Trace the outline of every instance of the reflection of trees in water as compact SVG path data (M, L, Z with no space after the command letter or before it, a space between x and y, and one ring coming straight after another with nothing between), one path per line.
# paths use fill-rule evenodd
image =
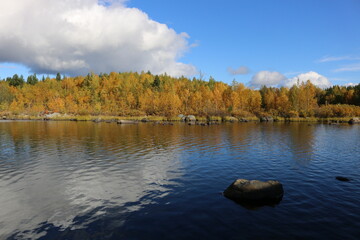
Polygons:
M314 149L314 130L315 126L304 123L244 123L246 124L241 123L237 124L230 124L226 126L221 136L229 152L236 158L250 161L249 163L254 164L258 163L265 167L264 162L274 162L274 164L284 164L283 160L289 159L289 157L299 164L306 164L311 160ZM292 154L288 157L285 155Z
M181 129L168 126L156 126L136 125L122 126L114 124L105 124L62 122L12 122L7 125L0 124L1 133L0 138L1 142L9 141L7 148L12 150L12 158L23 163L11 166L1 162L13 171L12 176L6 177L6 172L0 168L0 186L3 193L0 197L0 224L2 228L0 238L16 230L20 232L35 229L37 225L43 222L62 228L71 227L76 216L83 215L95 210L93 220L105 213L104 207L121 206L126 206L127 211L134 211L146 204L151 203L154 199L164 197L172 191L172 187L177 184L175 180L181 176L181 163L179 159L179 150L173 147L181 138ZM35 237L31 231L30 236ZM5 150L0 149L0 153Z
M314 126L310 126L306 123L261 123L259 125L260 129L258 137L259 140L257 144L260 144L262 149L266 154L271 155L280 159L286 159L283 154L292 154L292 160L299 164L303 165L308 163L311 159L312 153L313 155Z
M0 197L0 225L4 226L2 231L7 234L15 230L35 229L39 223L44 222L62 228L74 226L73 220L77 217L88 215L91 222L103 215L108 207L112 209L116 206L126 212L136 211L157 199L166 197L172 192L177 181L183 174L184 164L191 164L180 159L192 158L206 160L206 164L200 166L217 171L224 155L227 162L242 158L252 159L249 161L236 161L237 170L231 169L229 174L252 174L255 170L257 176L271 176L271 164L281 164L288 159L281 160L282 152L293 154L293 159L303 165L312 158L314 127L306 124L250 123L239 123L216 126L188 126L184 124L176 124L172 126L152 125L151 123L134 125L122 125L103 123L96 124L91 122L8 122L0 124L0 144L7 147L0 149L1 156L9 156L16 164L0 161L0 186L3 193ZM13 173L9 177L4 168L10 168ZM259 165L247 166L250 162Z
M252 143L253 139L256 137L256 133L259 127L257 123L255 123L249 122L251 123L246 123L234 124L228 125L226 133L228 133L223 138L227 143L227 145L230 149L237 150L241 152L246 152Z
M316 127L316 125L307 124L305 123L294 123L289 125L289 145L292 151L294 158L294 162L295 160L298 164L305 165L307 164L312 160L314 149L313 150L314 145L314 130Z

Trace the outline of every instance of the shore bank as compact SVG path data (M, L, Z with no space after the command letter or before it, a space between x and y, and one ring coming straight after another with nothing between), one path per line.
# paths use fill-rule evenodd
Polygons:
M180 117L151 116L112 116L100 115L96 116L90 115L76 115L60 114L55 113L51 114L37 115L38 116L22 114L17 115L13 114L1 115L0 120L23 120L46 121L82 121L105 122L117 122L121 120L128 120L142 122L180 122L184 120ZM195 116L197 122L206 122L210 121L215 122L279 122L312 122L333 124L344 123L348 123L353 117L340 117L325 118L309 117L305 118L301 117L290 118L278 117L244 117L222 116Z

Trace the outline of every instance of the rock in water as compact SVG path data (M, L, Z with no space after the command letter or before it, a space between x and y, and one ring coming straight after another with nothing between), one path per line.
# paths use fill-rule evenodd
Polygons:
M351 124L359 124L360 122L360 118L356 117L351 119L350 119L348 123Z
M272 180L264 182L263 181L255 180L238 179L232 183L224 192L224 196L237 202L242 202L258 204L275 204L280 202L282 198L284 193L282 184L278 181L274 181Z
M138 122L130 120L121 120L117 121L117 124L137 124Z
M179 113L178 118L180 118L180 121L185 121L186 116L182 114L180 114Z
M260 122L270 122L274 121L273 117L261 117L260 120Z
M337 176L336 179L340 181L345 181L346 182L350 181L350 179L346 177L341 176Z
M196 117L193 115L189 115L185 117L185 121L187 122L196 121Z

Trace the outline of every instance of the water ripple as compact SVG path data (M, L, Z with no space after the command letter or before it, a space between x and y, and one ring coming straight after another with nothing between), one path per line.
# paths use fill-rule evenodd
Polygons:
M172 126L162 126L149 124L127 125L62 122L0 122L0 239L140 239L162 238L171 239L235 239L240 236L244 239L357 239L360 233L360 215L357 210L360 202L360 159L360 137L359 126L334 126L315 124L266 124L252 123L226 124L208 127L179 124ZM261 179L259 180L278 179L284 184L285 195L279 206L261 208L253 211L242 207L222 196L222 192L235 178ZM340 182L334 179L338 174L352 178L352 182Z

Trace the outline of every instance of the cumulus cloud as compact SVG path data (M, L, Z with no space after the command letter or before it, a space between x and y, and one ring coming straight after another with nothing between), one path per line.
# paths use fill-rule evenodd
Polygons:
M352 87L358 85L358 84L350 82L343 85L347 87Z
M286 79L281 85L285 86L286 87L291 87L298 82L301 84L303 82L307 82L305 81L309 80L315 85L321 88L324 88L329 87L332 85L330 81L324 76L316 72L311 71L309 72L300 74L292 78Z
M125 0L61 0L3 0L0 9L0 62L11 62L24 64L34 72L41 73L53 73L60 72L74 75L79 74L85 74L90 71L99 72L122 71L145 71L149 70L154 73L167 73L175 76L196 74L195 66L179 62L179 58L191 47L188 41L189 36L185 33L177 33L166 25L157 22L150 19L147 14L138 9L126 7Z
M234 75L244 75L249 73L250 71L248 67L244 66L241 66L236 69L231 68L233 67L228 67L227 70L229 74Z
M286 77L282 74L278 72L262 71L260 71L253 76L250 82L250 86L255 87L260 87L265 85L268 86L276 86L286 79Z
M294 77L290 78L285 77L284 75L278 72L260 71L254 75L250 82L250 86L258 88L265 85L265 86L282 87L282 86L291 88L295 84L305 82L309 80L315 85L321 88L326 88L332 85L330 81L324 76L316 72L311 71L306 73L302 73Z

